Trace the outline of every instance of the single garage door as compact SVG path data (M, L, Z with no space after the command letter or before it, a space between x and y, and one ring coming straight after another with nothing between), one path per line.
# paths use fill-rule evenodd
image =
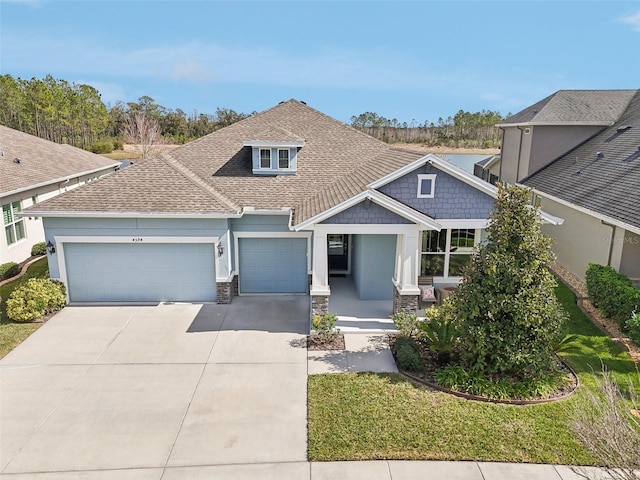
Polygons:
M195 301L216 301L215 267L215 248L213 244L141 243L65 243L64 248L70 301L80 302Z
M307 293L308 289L307 258L307 240L303 238L239 238L239 287L240 293Z

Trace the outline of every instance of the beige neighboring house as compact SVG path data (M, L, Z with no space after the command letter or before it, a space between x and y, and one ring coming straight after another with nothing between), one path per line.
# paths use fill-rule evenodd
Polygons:
M554 248L559 263L583 280L590 262L610 266L640 282L640 89L628 90L573 90L559 91L507 119L499 127L503 129L503 143L500 161L491 165L489 170L504 182L521 184L534 189L532 201L541 204L546 212L565 219L563 225L552 228L543 227L543 231L557 240Z
M81 149L48 141L4 126L0 126L0 204L2 209L3 231L0 235L0 264L11 262L20 263L30 256L32 245L45 239L42 219L35 217L21 217L20 212L24 209L119 169L119 163Z

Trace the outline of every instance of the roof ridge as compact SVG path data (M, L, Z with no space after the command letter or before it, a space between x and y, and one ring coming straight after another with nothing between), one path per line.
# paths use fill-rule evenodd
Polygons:
M166 153L159 156L159 158L167 164L167 165L175 170L219 202L230 208L232 211L240 211L241 208L208 184L198 175L190 170L187 166L167 153Z

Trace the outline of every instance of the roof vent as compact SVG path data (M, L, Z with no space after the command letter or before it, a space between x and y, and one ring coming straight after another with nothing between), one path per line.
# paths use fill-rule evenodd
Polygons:
M621 133L630 129L631 127L632 129L632 125L625 125L617 128L617 132Z
M598 160L604 158L604 153L600 152L597 152L596 155L596 159Z
M307 103L306 102L301 100L300 103L305 104L303 105L307 105Z
M16 156L13 160L13 163L19 164L21 163L21 159L17 157Z

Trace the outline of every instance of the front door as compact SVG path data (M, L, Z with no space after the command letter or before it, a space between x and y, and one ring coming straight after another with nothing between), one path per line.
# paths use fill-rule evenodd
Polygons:
M328 259L329 273L349 273L349 235L343 234L330 234L327 236L328 240Z

